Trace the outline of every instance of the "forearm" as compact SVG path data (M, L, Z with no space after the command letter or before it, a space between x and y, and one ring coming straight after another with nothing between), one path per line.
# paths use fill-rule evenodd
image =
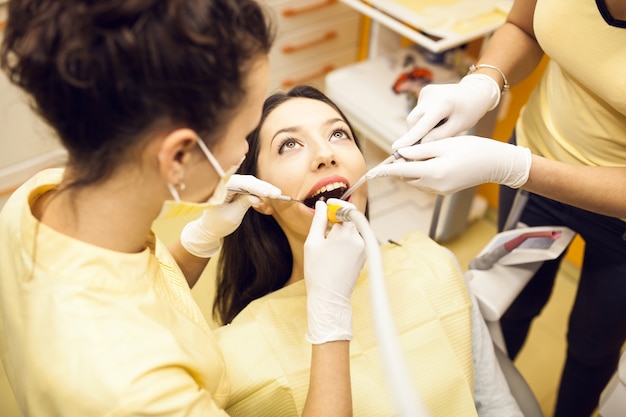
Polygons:
M486 64L493 65L502 70L511 86L515 85L525 79L537 66L543 56L543 51L534 37L533 20L535 0L516 0L504 25L494 32L477 64ZM502 86L503 82L499 73L493 69L481 68L475 72L485 74L493 78Z
M605 215L621 218L626 218L626 167L603 167L575 166L533 155L529 178L523 188L529 191L561 202Z
M352 402L349 357L349 341L337 341L313 345L309 389L303 412L303 417L310 416L352 416Z
M181 269L191 289L195 285L205 268L210 258L203 258L195 256L188 252L179 241L177 241L168 248L170 252Z

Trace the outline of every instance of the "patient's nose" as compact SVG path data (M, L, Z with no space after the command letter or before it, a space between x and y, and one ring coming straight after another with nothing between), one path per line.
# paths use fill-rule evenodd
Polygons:
M331 146L327 143L323 143L318 145L314 150L315 154L313 158L312 165L312 169L318 170L326 168L337 165L337 161L336 156Z

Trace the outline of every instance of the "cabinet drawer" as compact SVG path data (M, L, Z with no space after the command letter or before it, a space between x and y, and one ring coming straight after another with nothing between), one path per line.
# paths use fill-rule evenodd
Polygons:
M271 75L269 89L269 93L279 90L287 90L297 84L303 84L314 85L323 90L324 83L324 79L327 73L333 70L349 64L355 62L357 54L357 47L348 47L336 49L310 59L305 62L295 63L292 65L272 70Z
M277 33L280 37L282 33L301 28L309 24L317 22L322 22L327 19L346 14L356 16L360 16L354 10L336 0L265 0L270 7L270 11L274 16L274 22L277 26Z
M348 47L356 48L358 44L360 18L355 14L331 19L322 23L316 24L297 31L290 32L288 36L279 37L272 48L269 58L272 68L279 69L314 57L336 49Z

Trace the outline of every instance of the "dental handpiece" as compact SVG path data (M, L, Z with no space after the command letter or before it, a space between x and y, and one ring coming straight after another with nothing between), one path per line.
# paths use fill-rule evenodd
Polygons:
M344 192L340 199L345 200L359 187L365 183L368 179L368 174L371 169L360 178ZM390 163L402 158L397 149L392 154L377 165L376 167ZM447 118L444 118L437 123L433 129L438 127L444 124L447 120ZM422 139L421 138L410 146L420 144Z
M333 223L340 223L345 222L353 220L352 219L351 215L354 209L349 207L344 207L339 205L329 204L327 207L327 219Z
M363 239L367 256L369 281L369 291L371 303L373 326L379 351L382 356L384 376L392 394L392 399L399 416L409 416L413 417L429 415L426 410L420 396L417 392L407 364L405 353L400 344L385 280L385 274L382 256L377 237L364 214L354 208L337 205L329 204L327 208L327 217L332 223L352 222Z

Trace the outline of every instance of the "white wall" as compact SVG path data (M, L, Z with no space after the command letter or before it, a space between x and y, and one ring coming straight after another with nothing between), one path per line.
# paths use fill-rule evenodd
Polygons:
M65 159L65 153L61 148L52 130L40 120L30 108L26 96L22 94L20 90L11 84L5 75L1 72L0 77L0 207L8 193L40 169L61 164ZM6 5L0 0L0 23L6 19ZM4 33L0 32L0 41Z
M32 111L27 103L27 97L17 88L10 83L3 72L0 76L0 168L5 168L19 163L34 157L43 155L59 148L59 145L52 130L44 124L36 114Z

